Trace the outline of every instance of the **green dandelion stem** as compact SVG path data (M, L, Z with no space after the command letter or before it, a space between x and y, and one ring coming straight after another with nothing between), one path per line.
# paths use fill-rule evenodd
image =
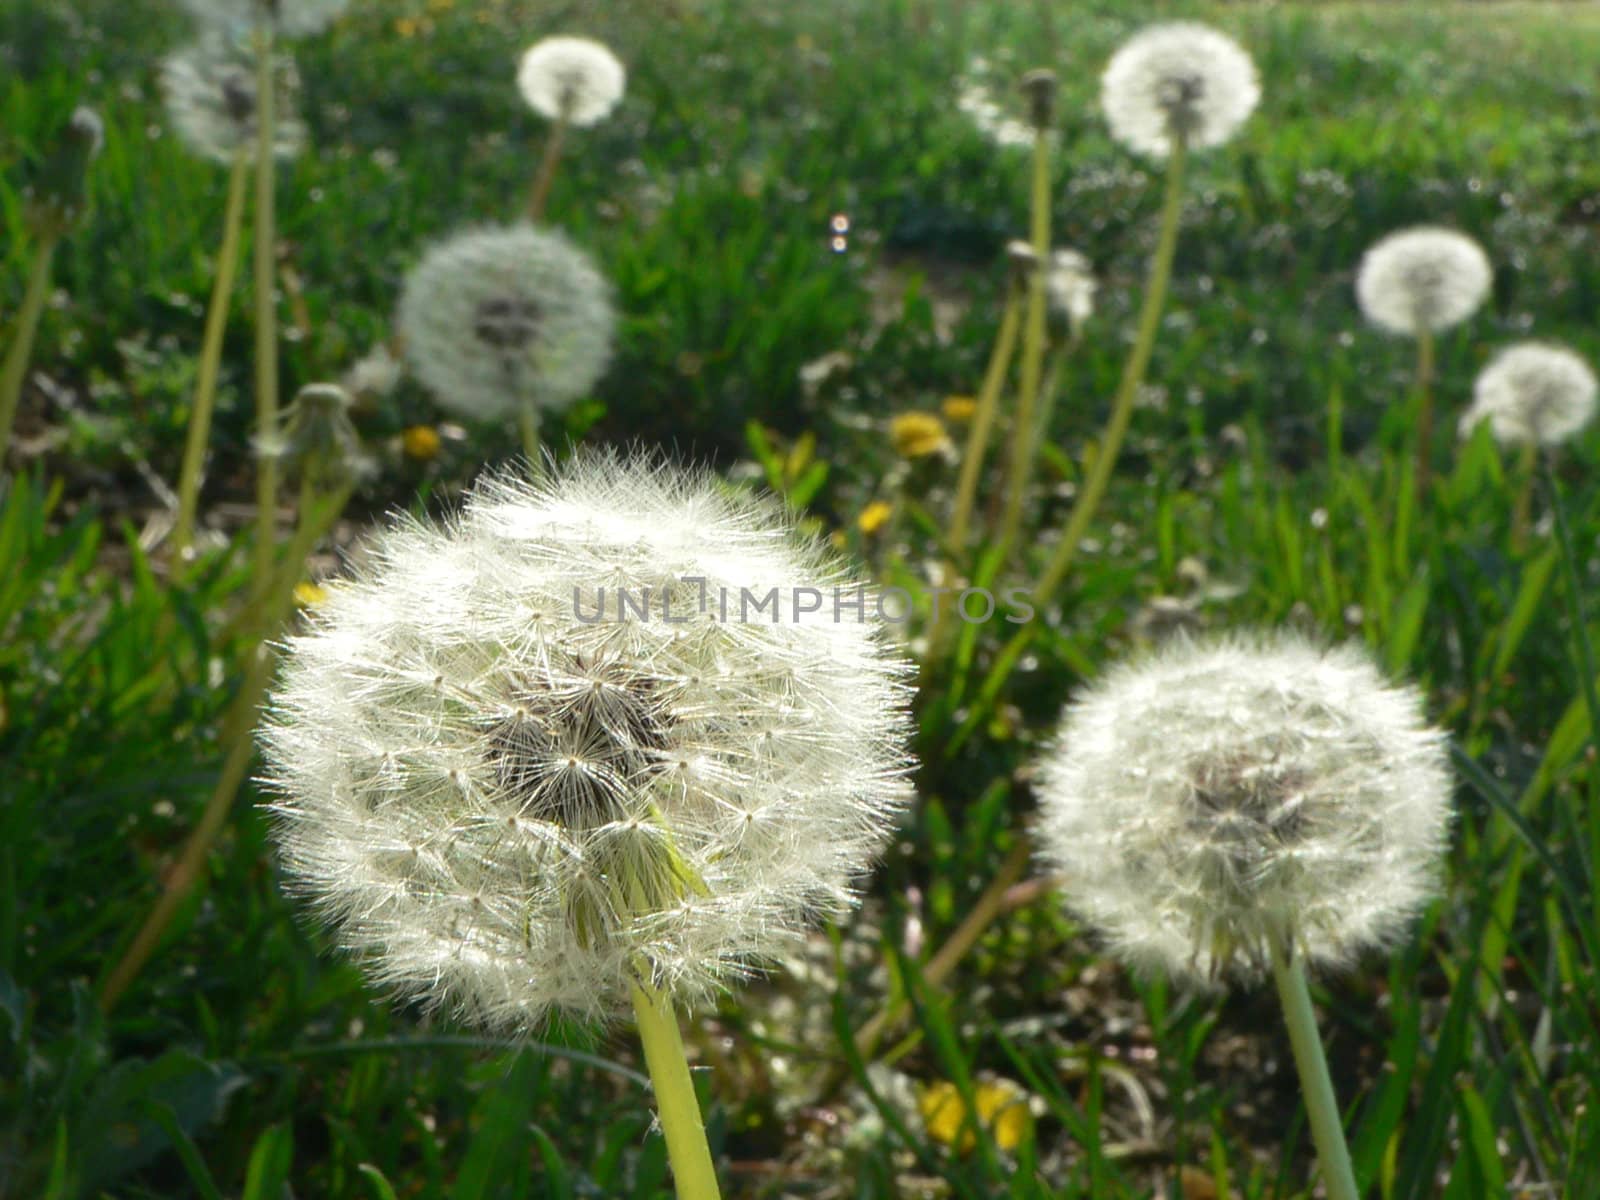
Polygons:
M950 525L949 540L952 552L959 557L964 552L979 476L998 407L998 397L1015 351L1021 314L1020 292L1014 282L1008 285L1007 298L998 333L981 386L962 461L955 505Z
M1431 479L1434 409L1432 384L1435 366L1435 341L1432 331L1424 327L1418 333L1414 386L1416 393L1415 487L1419 498L1425 495Z
M538 471L540 462L540 414L537 404L530 398L524 397L518 405L518 420L524 454L529 464L530 470Z
M257 34L256 143L256 182L254 219L255 367L258 448L256 500L257 532L252 589L256 596L264 595L270 585L275 538L279 462L270 451L278 435L278 371L275 297L276 243L274 202L275 186L274 139L276 124L272 37L265 28Z
M566 134L571 118L565 108L552 125L542 153L540 163L530 193L527 211L528 219L537 224L544 220L549 195L564 146Z
M54 251L59 242L59 236L44 236L35 246L23 303L15 322L14 332L0 372L0 465L7 452L38 325L48 293Z
M642 980L633 983L632 999L646 1063L654 1089L659 1120L671 1163L677 1200L719 1200L720 1192L701 1114L677 1022L669 997Z
M1028 299L1018 403L1013 425L1007 496L999 537L1000 544L1009 548L1017 533L1034 457L1036 426L1034 416L1039 394L1046 337L1045 273L1050 249L1050 141L1048 128L1038 127L1034 142L1031 210L1031 244L1037 261L1028 283Z
M1328 1200L1359 1200L1359 1193L1318 1028L1301 957L1279 937L1271 939L1272 968L1289 1035L1321 1169Z
M223 342L237 266L249 162L245 154L237 155L230 171L222 240L218 255L214 284L206 321L195 391L179 485L179 507L173 541L173 554L181 561L192 542L202 467L208 444Z
M1532 495L1538 475L1538 445L1531 440L1520 449L1516 466L1516 472L1519 480L1514 502L1512 524L1512 548L1519 553L1525 546L1531 521Z

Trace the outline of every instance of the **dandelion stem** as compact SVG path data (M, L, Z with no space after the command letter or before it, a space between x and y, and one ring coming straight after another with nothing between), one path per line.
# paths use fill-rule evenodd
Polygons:
M271 451L278 432L278 371L275 296L275 137L276 123L272 36L265 26L257 32L256 143L256 183L254 219L255 371L257 418L257 527L252 592L257 596L264 595L271 582L276 526L278 460Z
M223 340L236 272L249 163L245 153L237 154L230 171L223 232L198 368L196 390L179 482L179 506L173 541L174 561L186 559L192 540L202 468L208 444Z
M1014 282L1008 286L1007 297L999 329L981 387L963 455L949 537L952 552L959 557L964 553L970 519L976 496L977 484L998 404L998 397L1015 351L1021 312L1020 293Z
M1435 343L1432 331L1423 326L1417 336L1417 355L1414 384L1417 395L1417 412L1415 463L1415 478L1416 492L1419 499L1425 496L1431 479L1434 411L1432 384L1435 360Z
M1042 125L1035 129L1031 208L1031 244L1037 261L1028 281L1028 299L1018 403L1014 419L1006 501L998 541L1008 549L1017 534L1034 457L1036 434L1034 415L1040 389L1046 330L1045 272L1050 248L1050 203L1049 198L1050 130Z
M152 956L168 926L200 878L211 849L223 828L254 752L253 732L258 711L270 679L274 657L267 642L287 617L302 563L345 506L350 492L346 489L313 500L307 492L289 548L289 559L266 598L270 609L260 637L252 645L247 676L222 725L222 743L228 747L222 769L200 818L166 877L162 892L133 939L100 986L99 1007L108 1013Z
M524 453L532 470L537 471L540 460L540 414L536 403L530 398L524 398L518 407L518 417Z
M1530 441L1520 449L1516 468L1519 479L1514 504L1511 536L1513 550L1520 553L1525 546L1530 524L1532 495L1538 475L1538 448L1536 442Z
M548 198L564 146L566 133L570 123L570 114L564 106L561 112L552 125L545 143L539 166L531 189L527 210L528 219L536 224L544 219Z
M1045 609L1072 564L1077 549L1106 490L1151 357L1168 286L1179 228L1186 149L1183 137L1173 137L1160 228L1141 309L1135 344L1125 365L1107 425L1089 471L1045 571L1031 592L1030 601L1038 611ZM1038 621L1023 625L1005 646L988 673L963 725L946 745L947 754L955 753L985 718L987 711L1034 636Z
M668 996L640 980L632 987L632 999L645 1058L654 1089L658 1115L673 1172L677 1200L718 1200L720 1192L699 1106L684 1051L680 1030Z
M1273 938L1271 942L1272 968L1289 1035L1328 1200L1360 1200L1355 1177L1307 983L1303 960L1283 939Z
M59 242L59 236L45 236L40 239L35 247L23 303L16 319L14 333L0 372L0 466L7 452L40 317L47 297L54 251Z

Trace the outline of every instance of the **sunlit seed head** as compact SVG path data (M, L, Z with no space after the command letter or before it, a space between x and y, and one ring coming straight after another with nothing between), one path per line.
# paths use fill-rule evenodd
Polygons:
M269 30L277 36L293 38L320 33L342 14L349 4L349 0L183 0L184 5L203 28L237 37L255 30Z
M908 667L872 622L823 612L721 620L717 593L806 587L855 589L856 579L815 540L799 533L783 507L659 460L582 452L537 484L511 474L480 480L445 527L403 519L379 538L362 567L309 613L310 632L290 639L263 739L287 886L308 898L380 985L502 1031L527 1031L554 1009L601 1018L627 1010L630 982L641 975L692 1005L793 946L816 916L843 909L907 800ZM617 621L618 589L648 600L651 618Z
M252 58L223 37L211 35L163 60L161 78L168 116L181 141L197 155L222 163L232 163L238 155L252 153L256 139L256 69ZM305 130L294 114L294 96L298 86L292 60L279 56L276 69L274 155L283 160L299 154L305 145Z
M468 418L490 420L516 411L525 404L561 411L592 388L611 358L615 324L609 285L586 254L558 232L525 224L470 230L432 246L405 281L397 318L408 364L444 408Z
M1502 349L1475 380L1473 402L1460 421L1463 435L1486 420L1496 441L1513 446L1533 444L1544 447L1558 445L1584 428L1595 416L1599 386L1590 365L1573 351L1560 345L1528 342Z
M1261 96L1256 69L1248 53L1231 38L1202 24L1179 22L1147 27L1122 45L1112 57L1102 77L1102 106L1113 136L1136 152L1159 158L1169 155L1175 137L1181 136L1188 149L1212 148L1229 140L1254 110Z
M1089 260L1079 252L1068 248L1058 248L1052 252L1045 276L1046 295L1052 312L1065 320L1074 331L1079 330L1093 313L1094 299L1098 286Z
M626 83L626 69L609 48L597 41L583 37L557 36L538 41L522 55L516 81L528 105L550 120L564 119L574 126L592 126L607 117L623 97Z
M994 145L1005 148L1032 145L1035 140L1035 126L997 99L995 90L990 81L992 74L990 65L979 57L970 63L966 72L957 82L956 107L972 124L979 133ZM1037 98L1044 101L1042 76L1031 87L1038 89ZM1035 96L1024 91L1025 107L1031 107Z
M1448 832L1452 789L1443 734L1426 724L1420 692L1388 683L1361 647L1326 649L1295 635L1170 640L1148 659L1115 668L1071 704L1039 776L1041 853L1060 870L1067 905L1104 936L1117 955L1137 967L1205 983L1260 972L1270 939L1293 938L1315 965L1338 965L1363 949L1395 940L1430 896Z
M1388 234L1366 250L1358 268L1356 288L1358 304L1367 320L1390 332L1415 336L1423 331L1436 332L1457 324L1471 316L1487 298L1492 282L1492 268L1484 251L1472 238L1443 227L1419 226Z

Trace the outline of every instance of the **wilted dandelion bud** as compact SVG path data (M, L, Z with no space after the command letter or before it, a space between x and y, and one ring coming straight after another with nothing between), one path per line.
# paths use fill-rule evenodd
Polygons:
M363 451L359 435L350 419L351 396L343 387L327 383L314 383L301 389L287 415L277 448L279 459L319 494L335 494L348 490L373 470L372 459Z
M1391 332L1410 335L1439 331L1464 321L1482 305L1490 290L1493 270L1485 253L1475 240L1443 227L1419 226L1387 235L1366 250L1358 269L1356 288L1358 302L1366 319Z
M526 405L561 411L591 388L606 367L612 349L615 321L608 284L587 255L560 233L523 224L465 231L431 247L405 280L397 320L408 364L442 406L469 419L488 420L511 414Z
M312 35L322 31L343 13L350 0L184 0L185 5L197 21L214 30L237 35L260 29L270 30L273 34L290 38Z
M256 142L257 82L255 63L227 39L215 34L164 59L161 75L166 106L172 125L185 145L202 157L230 165L240 153L250 153ZM298 84L292 60L281 56L276 63L277 94L275 100L274 154L281 159L293 158L305 147L305 130L292 111Z
M1507 445L1555 446L1570 437L1594 419L1599 386L1589 363L1568 348L1559 345L1528 342L1502 349L1478 376L1474 386L1474 401L1460 422L1464 436L1480 422L1488 421L1495 440Z
M1430 894L1448 831L1452 798L1444 735L1425 724L1421 693L1387 683L1361 648L1325 649L1292 634L1173 641L1144 661L1115 668L1070 705L1055 744L1043 763L1039 783L1041 852L1060 869L1068 906L1101 931L1116 953L1135 966L1210 983L1222 974L1255 975L1267 963L1269 938L1297 944L1311 964L1336 964L1399 935Z
M1030 122L1036 130L1048 130L1054 121L1055 102L1058 89L1057 78L1053 71L1044 68L1027 71L1020 80L1020 89L1027 103Z
M307 635L291 638L265 738L281 853L290 887L308 897L380 985L499 1030L527 1030L554 1008L597 1018L625 1011L635 979L693 1003L789 948L813 917L842 907L906 801L907 664L891 651L869 615L833 606L836 585L853 601L858 588L816 540L800 536L780 507L659 461L582 453L537 484L510 475L479 480L447 527L404 520L379 538L366 571L330 590Z
M1151 26L1139 32L1116 51L1102 76L1102 106L1114 137L1135 151L1158 158L1168 156L1176 136L1190 149L1215 147L1230 139L1257 106L1261 95L1256 69L1248 53L1236 41L1205 25L1186 21Z
M1059 248L1052 252L1049 266L1045 274L1046 297L1052 313L1065 320L1073 331L1077 332L1092 314L1097 285L1090 262L1083 254L1068 248Z
M104 123L95 110L80 105L74 111L46 153L37 170L24 189L25 221L36 237L60 237L75 226L82 217L88 202L88 171L104 144Z
M539 40L522 55L517 76L518 86L529 105L546 118L565 121L576 126L592 126L606 117L622 99L626 81L626 69L609 48L597 41L583 37L559 36Z

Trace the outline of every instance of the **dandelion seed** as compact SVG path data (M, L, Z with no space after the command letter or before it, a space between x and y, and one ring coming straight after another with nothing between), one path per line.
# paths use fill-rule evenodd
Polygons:
M607 117L623 97L626 81L626 69L609 48L597 41L580 37L560 36L543 39L529 48L522 57L517 76L518 85L528 104L547 119L562 120L579 127L592 126Z
M1151 26L1138 33L1115 52L1102 77L1102 106L1113 136L1136 152L1162 159L1169 154L1176 134L1189 149L1212 148L1229 140L1251 114L1261 98L1257 71L1248 53L1231 38L1202 24L1178 22Z
M344 379L344 387L354 395L374 399L381 399L391 395L398 386L404 372L404 365L391 351L387 344L378 343L348 370Z
M1474 385L1474 401L1460 421L1463 437L1481 422L1487 421L1496 440L1508 446L1555 446L1573 436L1594 418L1599 386L1591 366L1572 350L1559 345L1528 342L1505 348L1481 371Z
M615 322L608 284L586 254L557 232L522 224L462 232L432 247L405 281L397 319L408 364L444 408L468 418L492 421L528 406L559 412L591 388L610 359Z
M1450 820L1451 790L1443 735L1425 723L1420 693L1385 682L1365 652L1353 646L1329 651L1293 635L1199 641L1177 638L1146 661L1116 668L1071 705L1040 775L1043 852L1062 873L1067 904L1104 935L1119 956L1138 967L1206 983L1226 974L1249 977L1263 972L1272 942L1296 944L1311 964L1340 965L1362 949L1394 940L1431 894Z
M791 947L813 917L842 908L906 801L907 667L872 625L825 611L774 622L718 619L717 591L855 587L821 543L801 536L776 502L735 494L707 475L681 472L658 460L583 453L538 484L507 475L478 481L447 528L405 520L379 538L370 565L311 612L312 632L292 639L264 738L279 844L289 887L308 898L380 985L498 1030L526 1031L554 1009L600 1018L626 1010L634 983L693 1004ZM601 604L615 617L618 593L650 597L652 619L588 621Z
M1412 336L1440 331L1464 321L1482 305L1490 290L1493 270L1480 244L1462 234L1442 227L1420 226L1387 235L1367 249L1358 268L1356 288L1358 302L1367 320L1388 331Z
M292 38L320 33L342 14L350 0L183 0L185 6L201 26L238 36L260 28L270 29L275 35Z
M181 139L196 155L230 165L238 155L254 147L256 139L257 81L254 63L225 39L214 35L169 56L162 64L161 79L168 116ZM305 127L293 116L293 98L298 86L291 59L280 57L277 62L278 91L275 101L274 154L282 160L299 155L305 144Z

